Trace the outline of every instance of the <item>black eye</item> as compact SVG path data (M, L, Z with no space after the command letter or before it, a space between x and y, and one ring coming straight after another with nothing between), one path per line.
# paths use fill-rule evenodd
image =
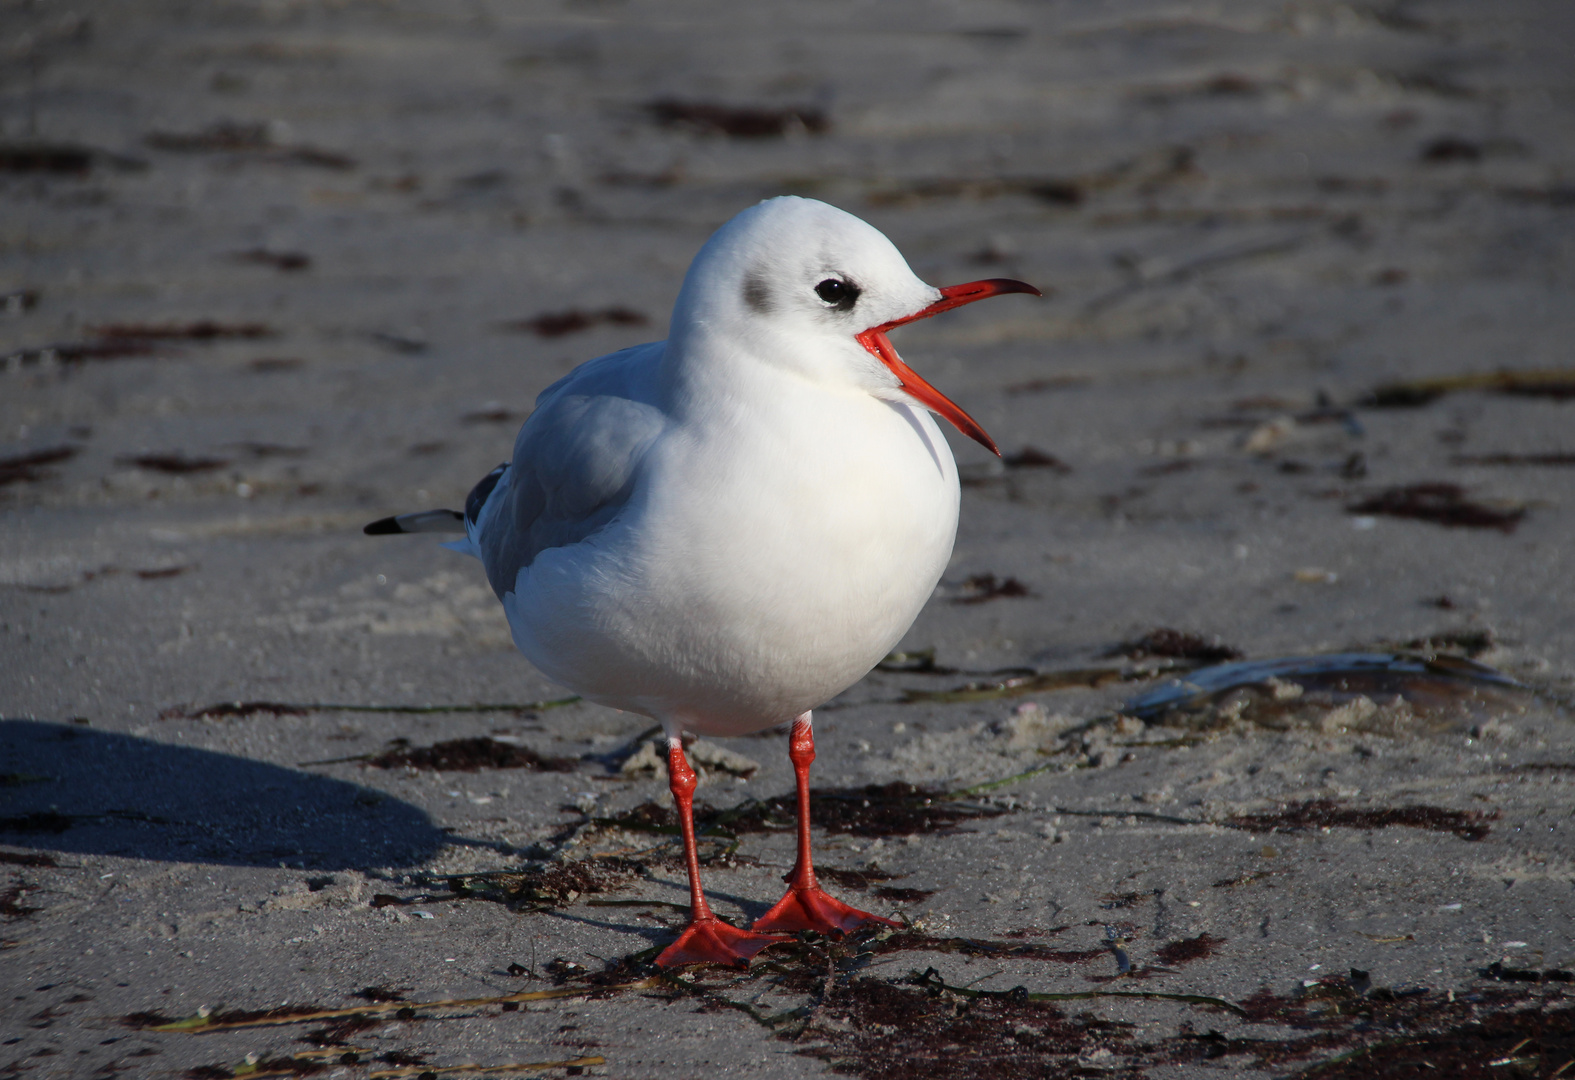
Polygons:
M828 278L815 285L815 292L821 300L839 311L847 311L851 309L860 295L860 289L856 286L838 279Z

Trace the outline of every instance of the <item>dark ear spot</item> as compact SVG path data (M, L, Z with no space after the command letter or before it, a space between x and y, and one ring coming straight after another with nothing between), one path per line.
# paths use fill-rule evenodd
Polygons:
M768 312L771 308L771 300L768 288L763 278L755 274L749 274L744 281L742 291L744 302L752 311L763 314Z

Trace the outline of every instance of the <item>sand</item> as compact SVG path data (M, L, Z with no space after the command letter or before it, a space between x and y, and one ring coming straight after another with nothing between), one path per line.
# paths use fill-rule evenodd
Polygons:
M1397 1075L1404 1059L1545 1077L1575 1056L1570 1020L1575 654L1574 306L1575 16L1561 4L1134 3L739 5L339 3L9 5L0 81L0 971L6 1076L463 1075L461 1065L624 1077L1288 1075L1361 1050L1318 1075ZM953 566L894 661L817 714L824 807L816 848L839 893L912 929L773 949L776 965L657 981L641 958L682 924L683 876L660 824L666 783L637 764L647 720L577 703L518 658L478 566L422 537L364 538L360 525L390 513L453 504L508 451L536 393L583 359L661 335L685 265L711 229L751 202L784 192L820 197L871 220L936 284L1005 275L1038 283L1046 301L1003 300L900 331L904 357L994 434L1008 461L953 439L967 485ZM750 807L791 789L785 737L771 733L712 746L701 799L743 815L716 827L706 881L719 914L749 920L775 901L793 852L779 813ZM1205 663L1344 653L1379 656L1377 675L1262 668L1181 711L1132 704ZM483 737L490 752L568 760L541 768L436 769L416 750ZM272 1026L218 1025L275 1009L384 1009Z

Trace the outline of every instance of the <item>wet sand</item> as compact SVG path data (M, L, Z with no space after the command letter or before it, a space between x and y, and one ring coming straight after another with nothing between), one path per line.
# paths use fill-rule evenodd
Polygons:
M144 4L8 8L0 94L0 947L7 1076L474 1075L457 1067L557 1063L545 1075L922 1076L1398 1074L1407 1060L1545 1077L1575 1057L1571 970L1575 523L1573 17L1558 3L1351 5L796 5L779 13L702 5ZM985 305L900 331L903 356L993 433L1005 462L954 438L966 485L957 551L943 584L893 660L819 713L817 852L839 893L912 929L777 949L752 971L653 980L647 959L683 920L661 773L640 769L646 720L574 702L520 659L477 565L422 538L364 538L360 525L389 513L460 503L472 482L505 457L536 393L583 359L661 335L685 265L712 229L752 201L785 192L820 197L872 221L932 283L1014 276L1045 288L1046 301ZM778 799L792 787L784 736L704 745L709 895L724 918L754 919L776 899L793 852ZM1367 659L1234 670L1208 685L1205 665L1337 653Z

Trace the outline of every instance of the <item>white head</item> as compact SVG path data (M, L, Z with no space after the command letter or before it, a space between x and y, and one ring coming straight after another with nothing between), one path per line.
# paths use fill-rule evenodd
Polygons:
M680 344L690 334L721 334L759 360L787 367L817 381L854 386L880 397L909 397L943 416L993 451L996 447L970 417L905 366L884 335L887 329L992 295L1039 291L1021 282L997 279L938 289L918 279L894 245L874 227L844 211L815 200L788 196L767 200L740 213L712 235L691 264L672 316L672 341Z

